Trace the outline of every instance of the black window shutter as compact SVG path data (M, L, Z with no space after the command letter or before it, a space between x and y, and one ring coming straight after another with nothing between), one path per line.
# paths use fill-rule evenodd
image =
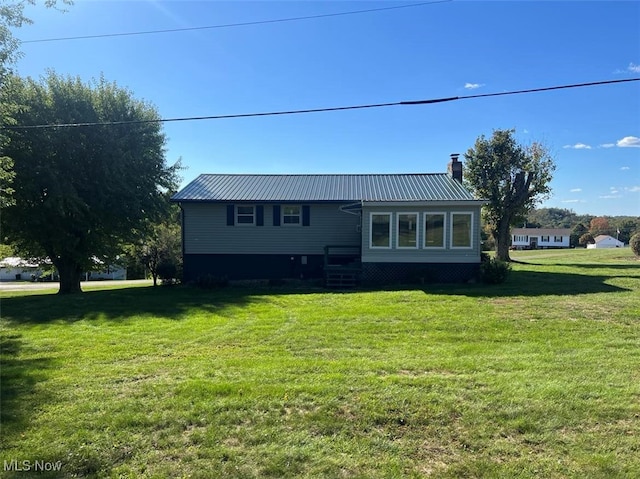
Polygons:
M264 206L262 205L256 205L256 225L259 226L264 226Z
M235 209L233 204L229 204L231 205L227 205L227 226L234 226L235 222Z
M303 205L302 208L302 225L305 226L310 226L310 206L308 205Z
M273 226L280 226L280 214L281 216L280 209L280 205L274 205L273 208Z

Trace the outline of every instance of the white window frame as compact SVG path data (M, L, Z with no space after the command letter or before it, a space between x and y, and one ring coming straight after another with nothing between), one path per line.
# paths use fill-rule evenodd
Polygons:
M302 226L302 205L294 205L289 204L285 205L281 205L281 223L280 221L281 226L290 227L297 227ZM298 207L298 214L296 215L289 214L285 214L285 207ZM293 217L298 216L298 223L286 223L284 219L286 215L288 217Z
M447 245L446 242L447 216L446 212L435 211L433 212L425 212L423 215L423 248L432 250L433 249L446 249ZM427 216L434 216L436 215L441 215L443 218L442 243L442 246L430 246L426 244L427 238L426 230L427 226Z
M256 209L255 205L236 205L235 212L235 226L256 226ZM252 219L252 223L244 222L240 222L239 219L241 217L249 217L250 215ZM247 213L240 213L240 208L251 208L252 212L251 214Z
M460 250L464 249L468 250L473 249L474 245L474 213L469 211L462 211L458 212L451 212L450 229L450 248L453 249ZM454 246L454 233L453 229L455 224L454 217L455 215L466 216L470 216L469 244L469 246Z
M540 242L543 243L549 243L550 241L550 235L542 235L540 238Z
M393 214L390 212L370 212L369 223L369 249L392 249L393 242L392 239L393 238L392 234ZM388 246L377 246L373 245L373 216L388 216L389 220L388 234L389 238L389 242Z
M396 215L395 227L396 233L396 249L419 249L419 222L420 214L417 212L397 212ZM415 246L400 246L400 233L399 229L400 223L400 215L415 215Z
M563 236L554 236L554 242L557 243L562 243L563 241Z

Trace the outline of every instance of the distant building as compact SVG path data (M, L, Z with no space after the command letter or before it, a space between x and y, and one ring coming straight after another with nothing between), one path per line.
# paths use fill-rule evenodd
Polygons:
M607 235L599 235L594 239L595 243L586 245L588 249L616 248L624 247L624 243L611 236Z
M535 249L558 248L570 248L570 241L571 229L532 228L513 228L511 232L512 248L517 249Z
M34 260L29 260L18 257L8 257L0 260L0 281L11 281L30 280L32 275L38 278L41 274L41 269L39 264Z

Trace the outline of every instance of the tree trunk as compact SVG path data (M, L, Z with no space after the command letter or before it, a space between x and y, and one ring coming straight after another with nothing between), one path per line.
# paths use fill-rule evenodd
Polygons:
M72 260L65 259L61 259L54 262L54 264L58 270L60 283L58 294L73 294L82 292L80 284L82 276L82 267Z
M510 225L508 221L500 221L496 229L492 233L496 242L496 258L502 261L510 262L511 261L509 253L510 233Z

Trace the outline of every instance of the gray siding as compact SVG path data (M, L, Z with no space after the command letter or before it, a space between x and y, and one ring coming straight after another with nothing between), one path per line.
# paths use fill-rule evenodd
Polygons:
M423 205L407 206L397 206L390 203L389 206L367 206L363 208L362 223L362 263L476 263L480 262L481 247L480 242L480 206L427 206ZM370 216L371 212L392 213L392 224L391 233L392 247L388 249L370 249ZM454 249L450 247L451 237L451 214L456 212L468 212L473 213L472 231L472 249ZM424 216L425 212L445 213L446 217L445 238L445 249L427 249L423 248L424 238ZM396 221L398 213L418 213L418 249L397 249L396 244L396 238L397 234Z
M273 204L264 204L264 226L247 226L243 225L227 226L227 203L182 203L184 214L184 254L324 254L324 246L329 244L358 245L362 239L359 231L360 217L341 212L338 203L310 204L310 226L273 226Z

